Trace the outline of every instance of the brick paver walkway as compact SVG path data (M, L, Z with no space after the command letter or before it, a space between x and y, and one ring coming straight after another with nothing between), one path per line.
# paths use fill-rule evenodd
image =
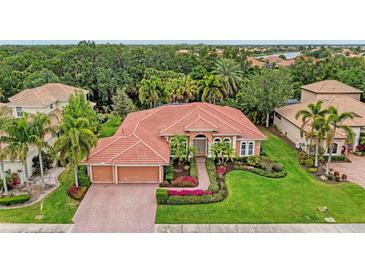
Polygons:
M365 188L365 156L357 156L353 154L349 154L348 157L351 161L351 163L333 163L329 166L332 168L336 171L339 171L341 175L342 174L346 174L348 178L348 180L359 185L364 188Z
M92 184L73 218L74 224L72 232L154 232L155 218L157 204L155 194L159 183L130 183L132 184L125 183L121 184Z

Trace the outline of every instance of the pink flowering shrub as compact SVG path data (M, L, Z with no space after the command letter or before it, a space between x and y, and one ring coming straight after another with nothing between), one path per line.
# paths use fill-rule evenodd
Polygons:
M217 166L216 168L216 172L219 177L221 177L226 173L227 169L226 167L222 166Z
M177 187L194 187L198 185L198 179L191 176L181 176L177 178L172 182L172 186Z
M171 196L194 196L211 195L212 193L213 192L197 189L199 190L168 190L168 195Z

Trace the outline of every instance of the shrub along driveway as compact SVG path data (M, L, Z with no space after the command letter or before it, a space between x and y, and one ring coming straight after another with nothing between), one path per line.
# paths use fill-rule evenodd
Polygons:
M287 177L280 179L271 179L243 171L233 171L226 175L226 182L229 193L229 197L220 203L203 205L181 205L177 206L165 205L159 205L157 213L156 222L161 223L191 224L198 223L206 224L211 223L309 223L325 223L324 217L331 216L338 222L348 223L359 222L365 222L365 190L357 185L350 183L345 183L334 185L328 185L319 181L299 165L296 158L296 152L279 138L268 133L269 140L263 143L264 151L273 159L284 165L288 173ZM317 208L326 206L330 210L328 214L321 213Z
M342 174L346 174L348 178L348 180L353 182L356 183L364 188L365 188L365 156L357 156L353 154L351 154L347 156L351 161L351 163L332 163L331 166L335 171L339 171L341 175Z

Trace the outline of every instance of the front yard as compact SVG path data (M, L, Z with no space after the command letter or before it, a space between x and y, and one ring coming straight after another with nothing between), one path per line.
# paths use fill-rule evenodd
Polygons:
M288 175L281 179L273 179L264 177L244 171L232 171L226 175L226 182L229 193L228 197L222 202L214 204L192 205L159 205L157 210L156 223L286 223L325 223L324 217L332 216L338 223L346 223L365 222L365 190L353 183L343 183L335 185L330 185L322 183L300 166L297 160L295 151L279 138L267 132L269 138L263 145L265 151L271 159L279 162L284 165ZM322 213L318 208L328 207L328 213Z
M79 202L72 199L67 195L67 189L74 181L72 172L64 171L59 177L60 186L46 197L43 201L43 211L40 210L41 202L23 208L13 209L4 209L0 210L0 223L72 223L72 218L78 208ZM40 215L44 215L41 219L37 219Z

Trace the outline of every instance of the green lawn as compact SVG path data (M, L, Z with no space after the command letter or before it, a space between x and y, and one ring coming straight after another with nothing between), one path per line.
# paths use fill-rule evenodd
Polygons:
M80 203L70 198L67 194L67 189L73 182L73 173L64 171L59 178L60 183L60 187L56 190L47 196L43 201L43 211L40 210L40 202L37 203L28 207L21 208L17 209L0 209L0 223L67 223L71 223L71 220L77 209L79 204ZM35 219L35 215L44 215L44 217L40 220Z
M177 206L159 205L157 213L156 223L283 223L319 223L324 222L324 215L317 210L318 207L328 206L329 213L337 222L344 223L365 222L365 190L354 184L346 183L334 185L328 185L320 182L298 164L295 151L278 137L269 133L269 140L263 143L264 150L271 158L283 163L289 174L283 179L270 179L251 173L243 171L233 171L226 175L226 182L229 192L228 198L221 203L202 205L181 205Z
M102 138L113 136L116 131L121 123L121 120L119 116L111 115L105 123L101 125L99 132L99 137Z

